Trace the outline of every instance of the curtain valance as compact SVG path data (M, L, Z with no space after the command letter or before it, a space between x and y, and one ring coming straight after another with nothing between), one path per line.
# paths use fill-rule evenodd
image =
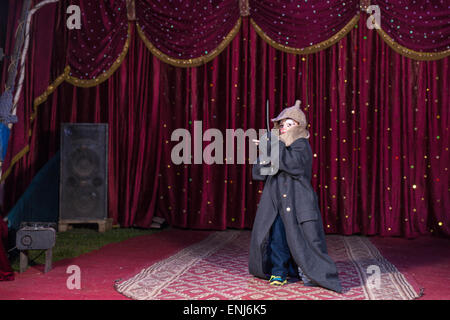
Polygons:
M141 0L136 2L136 16L139 34L149 49L160 59L170 64L178 66L197 66L211 60L225 48L238 32L240 27L240 13L237 0L212 1L214 0L191 1L169 0L164 1L158 0Z
M301 98L310 123L311 142L317 151L312 180L318 191L326 233L359 234L412 237L433 232L449 236L448 218L444 213L449 211L448 182L448 136L445 131L447 114L442 112L448 104L448 57L437 61L415 61L392 51L375 30L368 29L366 25L369 15L362 10L341 24L344 29L356 15L359 22L336 45L307 56L285 53L270 46L256 32L255 25L267 34L267 26L258 24L249 2L246 16L239 1L241 26L237 34L220 55L205 65L194 68L178 68L163 62L149 50L139 36L140 17L122 13L130 1L86 1L62 0L40 10L32 20L29 52L25 61L25 83L17 108L18 122L12 127L2 178L5 183L5 213L15 204L38 171L59 148L60 124L64 122L106 122L110 125L109 162L109 214L122 226L148 227L155 211L169 218L173 226L196 228L251 228L260 189L248 173L249 166L174 166L170 159L171 135L176 128L192 129L195 121L201 120L205 130L216 127L223 132L228 128L264 128L264 109L269 99L272 115ZM83 4L82 28L88 27L105 5L113 5L105 20L94 21L105 30L96 41L74 39L83 30L68 30L66 9L70 3ZM10 55L23 1L10 0L10 12L5 54ZM381 15L381 31L389 31ZM313 46L328 39L317 37ZM92 61L92 55L98 52L99 60ZM439 48L431 48L429 53L438 53ZM394 31L389 37L394 40L397 35ZM299 44L288 43L292 49ZM84 37L91 33L86 29Z
M239 31L243 16L249 16L253 27L264 40L277 49L290 53L307 54L326 49L344 37L357 23L360 18L367 19L377 11L363 12L370 5L379 8L378 33L391 47L399 53L417 60L435 60L450 55L450 26L448 19L450 12L448 4L444 1L398 1L380 0L366 1L350 0L346 1L330 0L325 1L313 0L300 1L284 0L200 0L192 1L170 0L113 0L109 1L77 0L71 3L80 5L82 29L69 30L67 56L69 70L66 80L78 86L90 86L98 84L111 75L120 64L127 52L131 24L136 24L137 32L150 51L162 61L178 67L194 67L210 61L225 48ZM134 19L130 20L126 10L132 6Z
M316 52L324 49L334 44L347 34L357 22L359 17L359 1L354 0L346 1L333 0L325 1L311 1L249 0L251 13L252 23L259 35L269 43L276 48L289 53L306 54Z
M103 81L111 75L117 68L127 53L129 33L129 26L127 16L126 0L77 0L72 3L80 6L81 20L81 29L72 29L68 31L67 62L70 69L65 79L77 86L93 86Z
M399 53L410 58L418 60L435 60L440 59L450 54L450 2L442 0L434 1L411 1L399 0L395 1L389 0L372 0L372 5L377 5L380 10L380 27L377 31L385 42L392 48Z

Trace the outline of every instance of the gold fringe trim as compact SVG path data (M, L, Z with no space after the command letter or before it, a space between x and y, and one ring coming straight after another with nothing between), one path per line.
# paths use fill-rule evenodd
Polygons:
M305 83L306 87L305 92L306 108L303 109L306 111L307 111L309 107L308 92L308 83L309 67L308 55L305 56L305 60L306 66L305 64L306 71L305 75L306 79Z
M301 54L305 55L323 50L333 45L346 36L349 31L355 26L359 19L359 14L353 17L348 24L332 37L315 45L304 48L296 48L283 45L278 43L269 37L256 23L253 19L250 19L251 23L258 35L262 37L268 44L277 49L288 53ZM393 40L385 31L380 28L375 28L381 37L393 50L402 55L412 59L426 61L438 60L446 57L450 55L450 49L439 52L421 52L406 48Z
M205 64L213 59L223 51L234 38L239 31L242 23L242 18L240 17L235 25L232 29L220 44L214 49L206 55L195 58L189 59L179 59L173 58L165 54L155 47L148 39L145 35L138 23L136 24L138 33L142 40L150 51L159 59L164 62L173 66L180 67L196 67Z
M45 102L50 94L54 92L59 85L65 80L67 75L71 68L67 66L64 71L64 73L57 77L57 79L50 85L47 88L40 96L34 99L33 106L33 112L30 118L30 123L33 122L37 114L37 107L41 104ZM1 174L0 183L4 182L11 172L14 166L29 150L29 144L28 144L13 157L11 162L8 168L4 171L2 170ZM32 132L30 128L27 136L31 137Z
M428 61L438 60L450 55L450 49L444 51L438 52L421 52L412 50L405 47L399 44L392 39L385 31L380 28L376 28L377 32L381 37L393 50L402 55L415 60Z
M63 73L59 76L56 79L52 84L47 87L43 94L42 94L38 97L34 99L33 106L33 113L30 117L31 122L33 122L37 114L37 108L38 106L46 101L49 95L53 93L62 82L64 82L68 75L70 71L70 67L66 66Z
M121 53L109 70L103 73L95 79L87 80L79 79L70 75L70 66L66 66L63 73L38 97L34 99L33 106L33 112L29 119L32 123L37 116L38 106L46 101L49 95L53 93L61 83L65 81L79 87L90 87L95 86L105 81L114 73L124 60L128 52L131 36L131 23L129 23L127 37L124 47ZM141 38L149 50L159 59L171 65L179 67L197 67L210 61L223 51L234 38L240 29L242 22L242 18L239 18L236 24L220 44L212 51L207 55L187 60L171 58L156 48L146 37L139 25L136 23L138 33ZM340 31L330 38L315 45L303 48L295 48L279 44L265 34L263 30L250 17L250 21L256 31L268 44L277 49L288 53L301 54L305 55L317 52L325 49L333 45L343 38L356 24L359 19L359 14L353 17ZM385 31L380 28L376 28L377 32L382 38L393 50L402 55L412 59L426 61L438 60L450 55L450 49L435 53L414 51L403 46L394 41ZM12 158L10 165L5 171L1 170L0 183L4 182L11 172L14 166L29 150L28 144ZM33 133L29 130L29 137Z
M127 38L124 47L124 48L119 56L110 68L109 70L102 74L98 78L91 80L85 80L79 79L70 75L70 66L66 66L63 73L57 77L55 81L47 87L43 94L34 99L33 104L33 112L30 118L30 124L34 121L37 115L38 110L38 106L45 102L48 98L57 88L61 84L65 81L79 87L90 87L95 86L108 79L118 68L126 56L128 51L131 36L131 30L132 24L129 22ZM13 157L9 166L5 171L1 169L1 174L0 183L4 182L11 172L14 166L29 150L29 143L22 150ZM30 138L32 134L31 128L28 133Z
M28 152L29 152L29 145L26 145L24 148L13 157L9 167L5 170L7 171L2 172L2 175L0 179L0 183L3 183L7 177L8 177L12 170L12 169L17 162Z
M277 49L288 53L299 54L305 55L317 52L325 49L333 45L346 36L357 23L359 19L359 14L357 14L339 31L334 35L328 39L317 44L303 48L296 48L287 46L280 44L269 37L256 23L252 18L250 20L252 25L259 36L265 40L268 44Z
M97 85L103 82L109 78L117 69L121 64L127 55L130 43L131 33L131 28L132 24L129 22L128 27L127 38L125 42L124 47L122 51L119 56L108 70L100 75L96 78L87 80L77 78L70 75L70 72L66 77L66 81L78 87L92 87Z

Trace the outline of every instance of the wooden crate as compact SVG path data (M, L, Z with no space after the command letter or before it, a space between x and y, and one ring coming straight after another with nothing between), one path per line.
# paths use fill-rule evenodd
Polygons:
M75 224L97 224L98 226L98 231L102 233L108 230L112 229L113 218L108 218L106 219L97 219L75 220L68 219L62 220L60 220L58 224L58 231L60 232L64 232L70 229L71 229L72 225Z

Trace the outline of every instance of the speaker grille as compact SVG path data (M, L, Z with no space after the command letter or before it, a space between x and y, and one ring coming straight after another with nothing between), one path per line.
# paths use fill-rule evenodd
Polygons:
M55 229L51 228L38 228L26 227L18 230L16 237L16 246L18 250L42 250L51 248L54 246L56 237L55 233Z
M81 146L74 150L71 154L69 158L69 167L73 175L84 178L90 178L94 175L99 171L99 155L87 146Z

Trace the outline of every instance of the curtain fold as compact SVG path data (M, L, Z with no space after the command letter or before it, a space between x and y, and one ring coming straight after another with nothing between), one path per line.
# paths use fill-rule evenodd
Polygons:
M339 40L353 27L357 20L359 13L359 1L352 0L343 2L341 1L295 1L283 0L279 1L269 0L249 0L251 16L256 28L260 29L259 34L274 46L281 50L293 53L305 54L325 49ZM339 34L338 38L335 34Z
M399 0L395 1L383 0L372 0L371 5L379 6L381 27L395 42L411 50L422 52L428 52L433 53L450 50L450 23L449 25L450 7L448 1L411 1Z
M5 222L1 219L0 220L0 281L9 281L14 280L14 272L11 267L8 259L6 250L8 243L8 228Z
M128 34L128 25L126 5L126 0L105 0L89 1L77 0L70 3L80 7L81 19L81 24L80 29L71 29L67 31L68 35L67 52L67 62L70 67L69 77L68 79L78 85L96 85L101 81L107 78L118 66L126 53Z
M22 94L17 105L17 113L18 121L12 128L8 145L8 149L2 167L2 180L9 175L14 165L18 164L29 151L29 142L31 130L31 116L33 113L33 102L34 98L44 92L51 81L53 76L52 67L55 64L52 58L55 47L58 47L58 42L55 37L49 37L58 27L59 20L54 18L57 16L58 6L54 4L43 7L32 20L30 30L33 30L29 45L30 46L25 67L25 76ZM8 187L17 191L16 196L22 193L31 180L32 176L36 173L33 162L26 160L18 165L25 166L27 174L22 178L14 182ZM9 6L9 25L12 30L17 30L19 22L20 13L22 9L22 3L18 1L10 1ZM6 44L6 52L11 53L14 45L14 36L15 32L8 32ZM7 76L7 70L10 65L5 65L3 70L2 85L2 89L5 85ZM31 74L39 75L34 77L26 76ZM16 201L19 198L13 197Z
M263 184L251 180L250 164L174 165L169 157L176 142L170 140L174 129L183 128L190 131L193 142L195 121L202 121L202 131L212 128L218 128L225 138L226 129L259 129L265 127L264 112L266 101L270 101L270 114L274 115L300 98L309 123L310 141L314 155L312 184L318 194L326 232L331 233L415 237L430 232L450 236L449 206L448 99L449 57L434 61L416 61L397 54L376 32L366 27L366 15L345 36L328 49L307 55L292 54L275 49L259 36L249 17L241 18L242 24L227 46L214 59L195 68L179 68L163 62L149 50L138 34L138 27L132 23L127 31L129 47L115 72L98 85L84 88L71 85L64 72L67 35L61 26L65 22L56 20L53 27L58 38L50 53L36 45L52 33L36 31L36 39L27 64L27 75L19 122L13 129L7 156L7 175L5 179L5 214L22 194L34 175L59 149L59 127L61 122L107 122L109 126L109 216L122 226L150 227L153 215L164 216L172 226L202 229L251 228ZM46 84L61 76L39 101L32 100L43 91L36 92L35 88L41 76ZM33 67L45 51L48 66ZM56 13L49 12L38 23L42 23ZM203 149L210 143L200 139ZM65 10L63 5L52 10Z
M236 34L240 27L240 12L237 0L214 1L206 0L192 2L175 0L171 1L143 0L136 2L136 17L141 36L147 44L148 48L163 61L176 66L197 66L211 60L224 49Z
M373 2L379 9L380 24L376 30L382 39L395 51L404 56L417 60L429 61L441 59L450 55L450 25L447 20L450 15L450 6L443 1L433 1L419 2L401 1L391 2L381 0Z
M162 150L158 150L159 138L159 110L161 109L158 90L160 63L158 59L150 54L143 43L135 35L135 29L132 27L130 34L132 41L127 57L114 74L104 82L94 87L86 88L74 86L67 82L61 83L58 87L36 111L30 142L30 149L34 151L24 156L38 168L47 163L49 155L53 155L58 151L60 140L59 133L61 123L68 122L108 123L110 136L108 161L109 197L109 216L122 226L136 226L149 227L152 219L157 190L154 186L158 171L159 155ZM8 188L8 181L5 190L5 206L9 207L22 188ZM32 167L25 170L31 171Z

